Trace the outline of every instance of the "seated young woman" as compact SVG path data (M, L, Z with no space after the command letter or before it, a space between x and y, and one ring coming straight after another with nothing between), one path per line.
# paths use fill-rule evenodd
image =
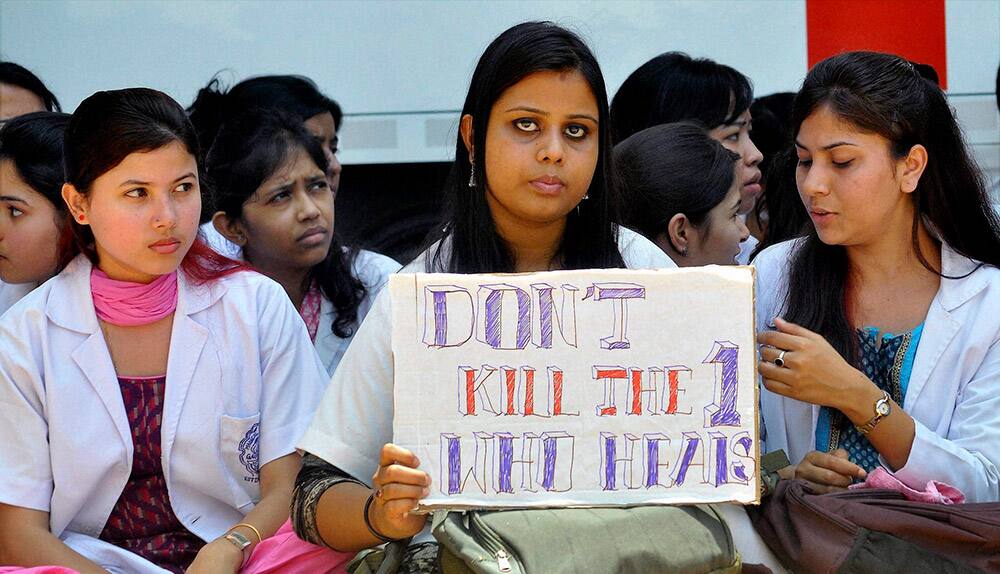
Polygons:
M747 264L759 238L759 226L751 215L761 191L761 173L759 165L763 157L750 138L753 91L749 79L737 70L705 58L693 58L680 52L668 52L654 57L634 71L623 83L615 95L611 105L612 135L616 144L640 131L655 125L684 121L694 121L706 128L710 136L741 157L737 177L741 187L741 214L746 220L752 235L741 247L740 264Z
M376 295L399 266L391 259L374 254L364 257L341 247L334 239L334 195L327 176L328 164L320 143L293 117L257 109L237 116L220 130L206 159L208 175L215 188L213 222L217 230L232 243L240 246L244 259L260 272L280 283L303 318L320 357L329 374L333 374Z
M711 138L699 125L687 121L651 127L634 134L615 147L614 157L621 184L622 203L625 207L624 224L639 232L658 246L679 266L722 265L736 265L741 245L750 236L741 214L740 183L736 176L738 156Z
M66 181L61 192L70 212L62 270L9 311L0 325L0 405L0 563L22 566L58 565L84 573L235 573L276 557L316 556L338 564L348 557L297 541L286 521L300 455L293 449L326 385L327 376L312 347L302 321L279 284L211 251L196 236L201 203L198 140L182 108L162 92L138 88L95 93L80 104L66 127L64 151Z
M524 23L508 29L490 44L476 66L462 113L453 172L449 185L450 209L441 239L403 269L412 272L528 272L560 269L673 267L663 252L645 238L613 223L617 200L610 185L612 168L607 102L603 78L593 54L576 35L550 23ZM416 541L427 542L426 516L409 513L429 491L429 478L412 452L392 444L393 401L371 400L374 396L391 396L394 375L391 351L390 299L384 294L379 297L334 376L315 418L298 447L307 452L297 483L292 513L297 533L307 540L342 550L358 550L424 532ZM422 571L435 565L436 545L411 546L403 571Z
M25 295L56 273L60 235L67 213L61 194L63 181L62 138L70 115L52 112L35 112L12 119L0 128L0 315Z
M893 55L853 51L821 61L809 73L794 103L793 124L798 161L796 172L798 192L814 224L806 236L767 248L757 257L759 341L761 345L762 405L767 450L784 449L795 464L782 473L810 481L820 492L842 489L882 466L904 484L921 491L931 479L961 488L969 502L1000 501L1000 223L990 208L982 175L970 156L943 91L923 79L908 61Z
M338 103L322 93L310 78L292 75L267 75L249 78L225 90L218 78L213 78L198 94L187 110L198 133L199 141L206 152L210 149L222 126L238 116L253 110L274 110L295 118L318 140L327 159L327 173L332 193L336 197L342 168L337 156L339 145L338 131L341 126L343 114ZM210 221L213 214L210 206L215 202L208 202L202 214L202 232L207 242L217 251L235 258L242 256L239 246L228 241L218 233ZM383 257L372 252L371 257L375 259Z

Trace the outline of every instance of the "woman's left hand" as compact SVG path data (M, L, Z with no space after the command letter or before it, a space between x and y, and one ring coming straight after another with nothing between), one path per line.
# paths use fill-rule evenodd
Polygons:
M217 574L221 573L230 574L238 573L243 563L243 556L241 551L229 541L221 537L204 546L198 553L195 559L186 571L186 574Z
M758 362L758 370L762 376L764 385L769 391L804 402L838 408L851 396L850 389L852 385L863 382L870 383L865 375L850 365L822 336L796 324L778 318L774 321L778 330L758 333L762 361ZM780 356L784 366L775 365L775 360Z

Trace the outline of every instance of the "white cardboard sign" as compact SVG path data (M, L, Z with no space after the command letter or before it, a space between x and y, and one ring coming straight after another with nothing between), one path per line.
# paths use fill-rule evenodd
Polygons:
M711 267L666 270L598 270L496 275L402 274L390 277L394 366L394 442L415 452L432 479L432 492L421 508L584 506L721 502L758 503L758 410L752 267Z

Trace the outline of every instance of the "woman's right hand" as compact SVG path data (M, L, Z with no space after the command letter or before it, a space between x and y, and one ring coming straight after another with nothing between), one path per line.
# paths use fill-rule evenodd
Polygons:
M413 536L422 530L428 515L419 515L411 513L417 506L419 501L430 494L431 479L427 473L418 469L420 462L413 452L390 443L383 446L380 456L379 468L373 476L372 484L375 489L374 503L371 505L369 519L376 530L384 536L396 539Z
M864 479L868 475L864 469L848 460L848 452L842 448L831 452L812 451L808 453L799 464L795 466L795 478L807 481L815 492L824 493L843 491L854 482L855 478Z

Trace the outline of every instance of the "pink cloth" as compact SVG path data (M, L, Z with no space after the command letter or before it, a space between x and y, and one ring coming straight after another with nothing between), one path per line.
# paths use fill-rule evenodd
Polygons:
M305 295L300 310L300 314L306 324L310 339L315 343L320 320L322 295L318 286L314 280Z
M965 495L956 487L937 481L928 481L923 491L916 490L906 485L883 467L878 467L868 474L866 482L852 485L848 489L878 488L895 490L902 493L907 500L929 503L943 504L948 505L965 503Z
M163 318L174 312L177 304L177 271L160 276L149 284L145 284L114 280L95 266L91 273L91 292L97 316L105 322L119 326L134 326L150 324Z
M11 566L0 566L0 574L16 573L17 574L78 574L78 572L69 568L58 566L45 566L26 568Z
M244 567L240 570L240 574L347 574L346 566L356 553L342 553L306 542L295 536L290 520L285 522L273 536L266 538L256 546ZM2 566L0 570L0 574L79 574L75 570L57 566L47 566L27 568Z
M347 572L346 567L356 553L341 553L328 548L311 544L302 540L295 535L290 520L285 522L273 536L265 539L257 545L247 562L241 570L239 574L338 574Z

